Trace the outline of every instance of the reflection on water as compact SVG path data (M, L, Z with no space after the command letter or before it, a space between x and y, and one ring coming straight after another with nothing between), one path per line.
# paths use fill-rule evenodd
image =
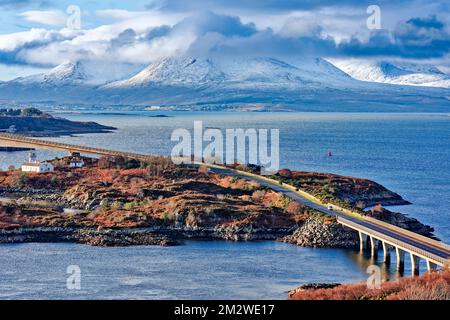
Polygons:
M378 254L375 258L371 256L370 251L365 250L363 251L349 251L349 257L358 265L365 270L372 265L376 265L380 267L381 275L383 281L395 280L401 277L406 276L410 276L412 273L411 266L411 262L409 254L405 254L404 267L404 271L399 271L397 267L397 260L395 252L391 252L390 257L390 261L385 263L384 260L383 251L379 250ZM420 274L421 274L427 271L426 266L426 262L422 259L419 266Z

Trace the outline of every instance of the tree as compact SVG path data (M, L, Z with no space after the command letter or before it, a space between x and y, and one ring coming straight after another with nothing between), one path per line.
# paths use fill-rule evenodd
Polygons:
M38 109L34 108L24 108L26 109L22 109L20 115L26 117L37 116L39 116L43 115L43 112Z

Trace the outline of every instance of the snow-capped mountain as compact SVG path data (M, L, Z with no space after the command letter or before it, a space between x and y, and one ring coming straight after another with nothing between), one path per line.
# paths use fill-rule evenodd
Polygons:
M224 79L224 75L214 64L210 59L199 59L192 57L180 57L178 58L167 58L161 59L156 62L151 64L140 72L132 77L124 80L111 83L104 86L107 88L126 88L143 86L151 84L180 85L189 86L202 84L208 82L216 82Z
M186 57L173 57L162 59L150 65L136 75L128 79L107 84L104 88L109 89L115 89L151 86L192 86L196 87L206 85L221 85L245 87L285 87L315 86L325 83L341 84L342 81L353 82L350 77L323 59L311 59L302 61L298 66L273 58L221 59Z
M143 67L124 64L114 64L98 62L67 61L44 73L15 79L10 82L23 85L56 86L92 86L101 85L107 82L118 80L130 76Z
M437 67L428 65L418 65L409 63L405 63L381 61L375 61L351 59L349 60L330 60L334 65L355 79L363 81L393 84L431 87L450 88L450 76L439 70Z
M24 85L31 85L35 84L40 85L53 85L58 86L70 84L81 84L89 79L89 77L84 69L83 65L79 62L73 62L69 61L57 66L49 71L45 73L15 79L11 82Z
M429 108L442 108L448 111L449 90L445 88L414 87L388 84L393 79L409 79L408 85L415 79L429 77L431 83L447 81L444 74L437 69L411 66L407 67L389 64L369 68L353 64L344 69L343 65L320 58L311 58L303 57L287 61L272 57L228 57L216 56L204 57L180 56L161 59L147 66L118 64L107 62L67 62L45 73L0 83L0 100L4 101L67 104L111 105L208 106L264 106L295 110L336 110L369 111L375 108L392 111L406 105L412 110L420 110L425 111Z

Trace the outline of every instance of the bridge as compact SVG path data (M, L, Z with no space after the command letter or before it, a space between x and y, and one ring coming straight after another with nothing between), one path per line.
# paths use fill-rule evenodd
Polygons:
M395 252L396 258L396 265L399 271L403 273L406 254L410 256L411 270L413 275L419 274L419 263L421 259L426 261L427 270L450 267L450 247L442 242L431 239L373 218L362 216L358 213L333 205L331 209L328 204L324 204L320 200L309 194L292 186L267 177L233 169L214 164L202 163L193 164L208 166L211 171L254 181L275 191L282 193L288 197L306 206L325 214L335 216L337 222L344 226L354 230L359 233L360 251L368 250L375 259L382 248L383 254L383 259L386 264L391 264L391 252ZM29 148L40 148L58 151L66 151L72 153L80 153L101 156L117 156L145 161L152 159L155 156L128 152L48 141L37 139L15 134L0 133L0 145L5 146Z

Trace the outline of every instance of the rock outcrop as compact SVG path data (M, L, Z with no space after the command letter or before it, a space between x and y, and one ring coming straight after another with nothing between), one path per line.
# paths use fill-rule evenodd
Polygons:
M332 222L325 222L321 219L316 217L310 217L292 234L283 238L282 241L306 247L317 247L340 248L357 248L359 245L359 240L358 233L353 230Z
M166 246L178 244L177 242L163 235L143 230L113 230L109 229L103 230L88 228L56 227L36 227L33 228L0 229L0 243L13 243L36 242L72 242L86 244L96 246L119 246L142 245L158 245Z

